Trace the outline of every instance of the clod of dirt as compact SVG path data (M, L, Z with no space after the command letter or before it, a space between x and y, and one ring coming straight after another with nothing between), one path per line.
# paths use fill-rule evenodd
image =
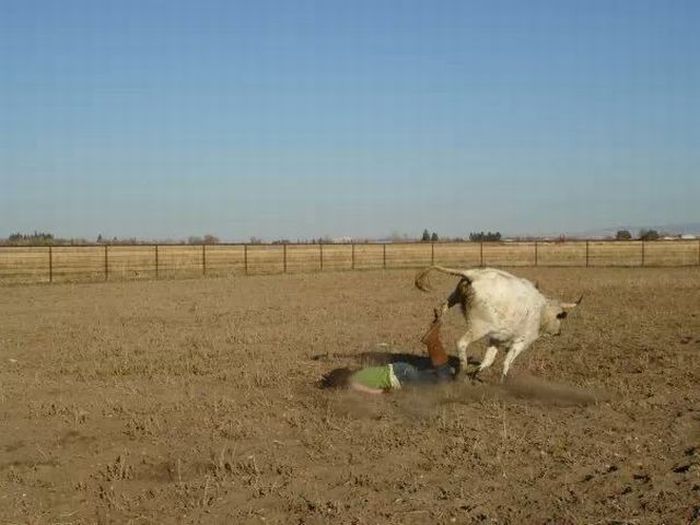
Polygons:
M688 471L690 469L691 465L692 464L685 464L687 465L683 465L675 467L671 470L676 473L684 473Z
M644 483L648 483L651 479L651 477L647 474L634 474L633 477L634 480L640 481Z

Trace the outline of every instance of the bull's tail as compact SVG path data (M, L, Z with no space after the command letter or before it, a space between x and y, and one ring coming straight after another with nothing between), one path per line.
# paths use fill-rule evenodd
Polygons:
M417 288L423 291L427 292L432 290L428 276L433 270L452 275L458 276L467 279L469 279L464 270L455 269L434 265L422 270L416 275L414 283Z

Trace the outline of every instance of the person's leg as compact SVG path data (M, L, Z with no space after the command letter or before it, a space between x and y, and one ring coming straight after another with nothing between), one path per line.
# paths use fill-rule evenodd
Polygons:
M435 381L440 382L450 380L454 378L454 372L448 363L449 358L445 350L440 337L441 322L437 311L435 320L421 340L426 345L433 369L434 377Z
M434 368L434 373L437 381L440 382L450 381L454 379L455 373L453 369L448 363L444 363L444 364Z
M441 341L440 336L441 321L437 318L430 327L426 334L421 338L421 342L426 345L428 354L430 358L432 366L436 369L444 365L448 362L448 356Z
M437 382L437 377L434 369L421 370L411 364L404 362L396 362L391 364L392 370L396 378L401 386L412 385L418 385L433 384Z

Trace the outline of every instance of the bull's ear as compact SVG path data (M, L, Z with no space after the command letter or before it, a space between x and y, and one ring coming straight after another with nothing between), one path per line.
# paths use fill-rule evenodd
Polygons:
M579 299L575 302L573 303L569 303L561 302L560 304L561 308L566 309L570 309L574 308L580 304L583 298L582 294Z

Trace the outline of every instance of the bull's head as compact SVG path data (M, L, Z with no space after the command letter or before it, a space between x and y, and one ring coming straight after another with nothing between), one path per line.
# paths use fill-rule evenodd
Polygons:
M572 303L562 302L552 299L548 300L543 310L541 317L540 333L548 335L561 335L561 321L567 317L568 311L576 307L581 303L583 296L581 296L577 301Z

